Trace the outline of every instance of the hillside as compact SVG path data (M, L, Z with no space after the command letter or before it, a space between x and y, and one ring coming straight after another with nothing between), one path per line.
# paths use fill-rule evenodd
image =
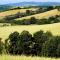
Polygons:
M29 16L16 19L14 20L17 20L28 19L32 17L34 17L38 19L46 18L57 15L60 15L60 11L59 11L56 9L52 10L46 12L33 15Z
M37 9L35 8L30 8L28 9L21 9L11 10L3 12L0 12L0 17L4 17L9 15L13 15L19 12L23 13L24 12L27 10L30 10L35 11Z
M0 37L1 37L3 41L7 38L8 38L9 34L15 31L17 31L21 33L23 30L26 30L30 32L31 34L37 31L41 30L46 31L50 31L55 35L60 35L60 23L54 23L56 24L52 24L40 25L21 25L17 26L19 25L15 26L10 26L0 27Z

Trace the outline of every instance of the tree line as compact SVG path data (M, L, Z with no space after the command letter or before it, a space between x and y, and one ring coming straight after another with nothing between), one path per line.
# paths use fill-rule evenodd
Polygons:
M55 36L50 32L49 31L45 32L41 30L34 33L33 35L29 33L30 32L23 30L25 31L23 31L20 33L19 33L16 31L10 34L9 36L5 41L5 43L2 42L0 37L0 54L4 53L3 52L8 54L17 55L22 55L22 54L26 55L39 56L53 57L60 57L60 36Z
M59 15L55 15L57 16L52 16L48 18L36 19L38 18L32 17L29 19L16 20L12 23L14 24L22 25L26 25L37 24L37 25L48 24L56 23L60 22L59 16L60 17Z
M38 19L34 17L32 17L28 19L16 20L6 20L9 19L10 18L6 17L8 19L5 20L3 20L1 21L0 19L0 23L4 22L2 23L10 23L12 25L26 25L37 24L37 25L48 24L56 23L60 22L60 15L55 15L57 16L53 16L46 18Z

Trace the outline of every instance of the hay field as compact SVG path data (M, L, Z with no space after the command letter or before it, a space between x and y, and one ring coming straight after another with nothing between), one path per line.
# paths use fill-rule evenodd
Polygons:
M0 60L60 60L60 58L53 58L41 57L33 56L35 57L29 56L22 56L16 55L18 56L8 55L3 55L1 56L0 54Z
M1 37L3 42L7 37L8 39L9 34L10 34L15 31L18 31L20 33L24 30L26 30L30 32L31 34L37 31L42 30L46 32L46 31L50 31L54 34L52 35L60 35L60 23L55 23L53 24L40 25L22 25L12 26L8 26L0 27L0 39Z
M46 18L57 15L60 15L60 11L59 11L56 9L52 10L46 12L33 15L20 18L14 19L17 20L27 19L31 19L29 18L34 17L38 19Z
M30 10L34 11L38 8L31 8L27 9L21 9L11 10L3 12L0 13L0 17L4 17L9 15L13 15L17 13L18 12L26 12L26 10Z

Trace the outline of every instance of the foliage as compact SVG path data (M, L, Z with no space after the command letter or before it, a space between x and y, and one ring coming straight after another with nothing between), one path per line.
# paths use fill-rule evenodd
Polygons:
M27 31L26 32L25 30L20 33L20 34L17 32L16 31L10 34L8 38L8 39L5 40L5 44L2 44L1 40L0 43L0 51L2 54L3 50L3 45L5 45L5 47L6 53L13 54L18 54L22 55L20 54L29 55L35 55L42 56L55 57L60 57L60 36L53 36L51 32L47 31L48 32L44 32L41 30L34 33L33 36Z
M58 54L59 50L60 38L60 36L55 36L57 37L54 37L44 43L42 49L42 55L45 56L51 57L55 57L59 56L59 52Z
M4 50L4 44L1 40L3 38L0 38L0 50L0 54L2 54Z

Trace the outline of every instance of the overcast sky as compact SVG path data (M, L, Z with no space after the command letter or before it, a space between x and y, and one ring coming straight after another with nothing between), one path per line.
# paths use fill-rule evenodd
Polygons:
M14 3L26 1L27 2L31 1L40 2L60 2L60 0L0 0L0 4L5 4L10 3Z

